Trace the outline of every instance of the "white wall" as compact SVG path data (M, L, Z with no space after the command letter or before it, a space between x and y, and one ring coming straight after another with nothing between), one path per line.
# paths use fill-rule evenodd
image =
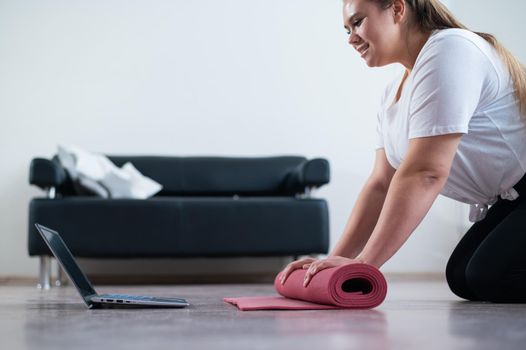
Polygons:
M2 167L0 182L0 275L36 275L37 261L27 256L26 241L28 201L42 192L28 185L28 164L34 156L52 156L58 143L76 144L90 150L114 154L213 155L250 156L293 154L329 158L332 169L332 182L316 194L329 200L332 245L338 239L352 206L373 162L376 108L384 85L400 67L369 69L347 44L341 18L341 0L265 0L184 1L76 0L18 1L0 0L0 160ZM388 271L442 271L448 256L465 225L462 207L447 199L439 199L421 226L403 249L384 268ZM524 32L524 24L507 25L525 11L486 11L497 4L486 1L458 1L452 7L468 22L479 23L488 31L498 33L512 50L523 50L519 34Z
M523 16L526 11L526 2L519 0L507 0L502 2L485 0L449 0L449 7L462 22L471 30L490 33L494 35L524 63L526 63L526 46L524 43L524 38L526 31L526 24Z

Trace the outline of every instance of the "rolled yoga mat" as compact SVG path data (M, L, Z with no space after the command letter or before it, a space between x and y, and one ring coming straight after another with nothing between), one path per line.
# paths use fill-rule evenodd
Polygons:
M381 304L385 298L387 291L387 283L382 273L374 266L362 263L352 263L323 270L314 275L307 287L302 286L306 270L301 269L293 271L282 286L279 280L280 273L275 277L274 286L280 296L244 297L230 298L224 298L224 301L236 305L241 311L266 310L315 310L349 308L373 308Z

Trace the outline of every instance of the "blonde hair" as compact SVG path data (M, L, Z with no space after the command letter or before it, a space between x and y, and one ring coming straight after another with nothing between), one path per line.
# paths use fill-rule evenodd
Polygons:
M439 0L403 0L414 13L414 20L419 28L424 31L428 31L452 28L457 28L469 30L459 21L454 16ZM494 47L505 64L509 72L513 82L516 98L518 101L520 110L522 115L526 116L526 70L522 63L491 34L480 32L473 32L483 38ZM386 9L393 5L394 0L367 0L377 3L381 8Z

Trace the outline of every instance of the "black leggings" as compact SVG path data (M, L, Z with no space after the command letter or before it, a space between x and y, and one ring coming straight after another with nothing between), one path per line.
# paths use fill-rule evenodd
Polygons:
M514 187L521 195L516 200L512 201L500 199L489 209L485 218L472 226L461 240L451 255L446 268L446 278L452 292L462 298L474 301L487 301L505 303L526 303L526 176Z

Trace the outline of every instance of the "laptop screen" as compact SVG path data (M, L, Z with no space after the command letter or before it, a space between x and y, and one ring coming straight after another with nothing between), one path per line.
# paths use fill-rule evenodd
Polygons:
M74 284L88 306L92 304L90 297L97 294L89 281L76 262L72 254L62 239L57 232L36 223L35 226L62 267Z

